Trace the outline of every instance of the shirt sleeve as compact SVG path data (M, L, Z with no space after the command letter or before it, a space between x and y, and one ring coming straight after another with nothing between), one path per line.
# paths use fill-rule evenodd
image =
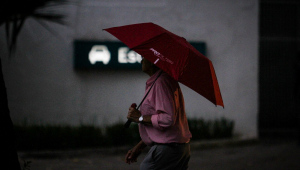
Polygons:
M153 127L158 129L163 130L175 124L175 108L174 95L174 91L171 85L167 80L168 79L158 79L154 88L155 92L155 98L154 96L155 102L155 108L156 114L152 115L151 119L153 126Z

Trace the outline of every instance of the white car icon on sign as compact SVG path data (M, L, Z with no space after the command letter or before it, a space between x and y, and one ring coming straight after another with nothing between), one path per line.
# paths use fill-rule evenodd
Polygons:
M91 64L95 64L97 62L103 62L103 64L107 65L109 62L111 58L111 55L109 51L105 45L94 45L89 53L89 60Z

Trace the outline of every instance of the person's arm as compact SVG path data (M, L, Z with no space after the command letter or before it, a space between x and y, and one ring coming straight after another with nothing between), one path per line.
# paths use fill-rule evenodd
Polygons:
M156 109L156 113L151 115L145 115L144 114L142 123L146 125L150 125L154 127L155 128L162 130L171 126L174 124L175 114L175 108L180 106L176 106L174 98L175 96L178 97L178 93L179 87L175 89L174 89L169 85L167 80L157 80L156 84L154 86L153 90L155 93L155 104L154 108ZM127 119L131 120L133 122L139 123L139 119L141 115L141 112L133 107L130 107L128 113Z
M127 152L126 157L125 155L125 159L126 163L130 164L131 163L137 162L137 159L139 155L140 155L143 150L147 145L141 140L137 145Z
M141 123L148 125L152 125L151 116L152 115L147 115L143 116L143 120L144 121L140 122L139 119L141 116L141 112L138 110L132 107L130 107L128 113L127 119L133 121L131 122Z
M152 115L147 115L143 116L143 120L144 121L140 122L146 125L152 125L152 120L151 119Z
M178 92L179 88L173 87L174 85L166 79L161 79L155 83L159 83L154 87L155 93L155 99L154 97L156 114L152 114L151 120L153 127L160 130L163 130L170 127L174 125L176 118L176 110L179 106L176 101L178 96Z

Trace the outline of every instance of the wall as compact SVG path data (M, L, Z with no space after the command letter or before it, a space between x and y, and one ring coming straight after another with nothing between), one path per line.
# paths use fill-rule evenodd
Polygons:
M31 19L27 20L19 36L18 41L16 55L9 59L5 38L0 39L1 58L3 62L4 75L8 92L9 105L13 122L19 124L25 123L32 124L66 124L75 125L86 123L101 126L125 120L128 108L133 101L137 103L143 98L144 86L148 76L139 71L77 71L73 69L73 43L74 39L83 40L118 40L102 29L111 27L144 22L153 22L176 34L184 37L189 41L204 41L207 46L207 57L211 59L214 66L225 105L225 110L221 107L216 107L204 98L193 91L181 85L185 99L187 116L191 118L195 117L207 119L213 119L223 117L234 120L236 124L235 133L247 138L257 137L258 83L258 0L187 0L183 1L177 0L115 0L107 1L85 0L84 2L74 1L63 7L56 9L66 15L67 26ZM5 27L0 26L0 36L5 37Z

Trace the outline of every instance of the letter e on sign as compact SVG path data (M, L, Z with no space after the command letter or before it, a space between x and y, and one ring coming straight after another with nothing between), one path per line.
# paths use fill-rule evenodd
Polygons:
M118 59L119 63L127 63L127 56L128 48L126 47L120 47L118 50Z
M136 62L140 63L141 61L141 55L131 50L130 51L128 47L120 47L118 50L118 62L121 63L136 63Z

